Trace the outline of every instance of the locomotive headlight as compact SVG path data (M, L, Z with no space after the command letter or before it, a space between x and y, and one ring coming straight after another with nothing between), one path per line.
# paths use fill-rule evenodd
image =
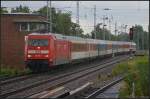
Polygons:
M28 55L29 59L31 56L32 55Z
M45 55L45 57L48 57L48 55Z

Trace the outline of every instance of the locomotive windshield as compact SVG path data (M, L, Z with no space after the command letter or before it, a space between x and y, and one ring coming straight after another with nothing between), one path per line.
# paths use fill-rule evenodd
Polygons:
M28 44L28 45L33 46L48 46L48 40L46 39L29 39Z

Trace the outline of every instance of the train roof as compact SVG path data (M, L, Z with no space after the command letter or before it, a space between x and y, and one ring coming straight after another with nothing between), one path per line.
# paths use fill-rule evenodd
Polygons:
M29 33L31 34L27 34L30 35L52 35L52 33Z
M105 44L112 44L110 43L117 44L121 44L119 45L124 44L128 44L135 45L137 44L133 42L121 41L114 41L102 40L87 38L78 37L72 36L66 36L61 34L51 33L32 33L28 35L52 35L56 37L56 39L68 40L74 42L78 42L82 43L80 42L85 43L93 43L98 44L96 43Z

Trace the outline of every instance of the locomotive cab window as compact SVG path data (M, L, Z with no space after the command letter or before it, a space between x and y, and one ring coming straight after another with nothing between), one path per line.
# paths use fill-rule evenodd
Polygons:
M31 46L48 46L48 39L29 39L28 41L28 45Z

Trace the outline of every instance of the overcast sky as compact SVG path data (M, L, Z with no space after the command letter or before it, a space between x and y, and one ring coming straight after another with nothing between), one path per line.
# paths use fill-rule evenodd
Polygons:
M120 31L121 29L121 25L128 25L127 32L128 30L128 28L132 26L133 25L138 24L143 26L145 31L148 31L149 17L149 1L80 1L79 4L80 12L79 10L80 18L80 24L83 29L85 34L88 33L89 33L93 30L94 20L94 11L93 9L95 4L96 6L96 23L100 23L104 21L102 21L102 16L105 15L106 15L112 19L111 24L111 30L113 34L114 32L114 25L116 21L117 23L117 27ZM5 7L12 8L20 5L27 6L33 11L33 10L37 10L42 7L46 5L46 1L2 1L1 4L2 7ZM70 10L72 13L72 21L75 22L76 22L76 1L52 1L52 6L58 9L63 10L63 12L67 12L67 14ZM106 28L110 29L109 26L108 21L106 21L107 26ZM102 9L109 8L112 10L107 11Z

